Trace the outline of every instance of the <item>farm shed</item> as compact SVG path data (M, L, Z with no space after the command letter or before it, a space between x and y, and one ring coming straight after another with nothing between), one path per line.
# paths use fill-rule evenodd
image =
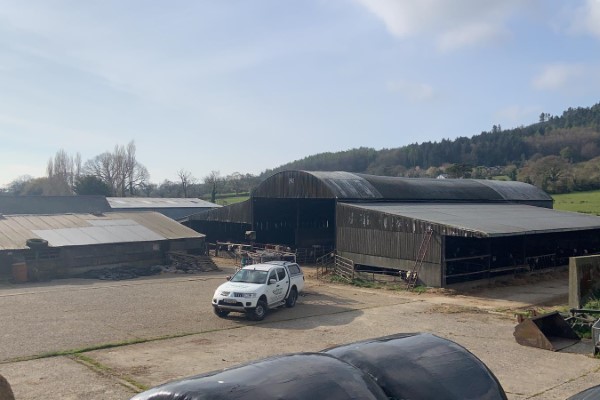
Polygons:
M87 196L24 196L0 195L0 214L7 215L30 214L53 214L76 213L94 213L107 212L111 211L109 204L104 196L91 195Z
M249 201L191 216L184 223L196 230L207 234L210 241L222 240L243 241L245 230L256 231L256 242L279 244L294 247L299 254L319 255L318 250L335 248L338 254L352 260L357 265L407 271L413 268L427 230L432 231L420 277L422 283L433 286L444 286L472 280L486 279L520 270L566 265L568 256L578 253L599 251L600 217L552 211L552 197L534 186L520 182L460 179L424 179L376 176L344 172L284 171L271 176L253 191Z
M179 251L193 253L201 253L205 251L204 235L198 233L161 214L153 212L132 212L126 213L72 214L48 215L0 215L0 276L10 276L12 264L25 261L31 271L35 271L40 279L73 276L94 268L110 266L156 265L164 263L167 251ZM30 239L47 241L47 246L27 244Z
M135 197L107 197L106 199L110 207L110 211L119 212L144 211L155 211L167 216L172 219L179 220L202 211L221 207L222 206L197 198L157 198Z
M568 265L568 257L600 252L600 218L586 215L518 204L461 204L451 203L429 204L403 203L381 203L349 204L339 203L337 209L337 251L339 255L351 259L357 264L403 270L411 270L415 264L420 246L425 245L423 263L419 271L419 280L430 286L442 287L462 282L493 278L518 271L529 271ZM427 238L428 230L432 234Z

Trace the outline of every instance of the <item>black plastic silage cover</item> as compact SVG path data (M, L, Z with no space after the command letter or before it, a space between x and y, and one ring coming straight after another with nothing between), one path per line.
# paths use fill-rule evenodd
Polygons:
M499 382L487 366L471 353L458 344L431 334L398 334L332 348L324 352L351 364L372 376L388 396L395 399L415 399L458 400L476 399L481 400L503 400L508 399Z
M278 356L216 372L204 374L165 384L135 396L131 400L218 400L283 399L298 400L343 399L452 400L456 399L507 400L506 395L496 378L482 362L464 348L451 341L429 334L399 334L337 347L318 353L303 353Z
M217 372L200 375L160 386L135 396L132 400L202 400L206 399L217 400L262 400L275 399L308 400L330 399L334 400L357 399L387 400L388 398L376 384L360 370L327 354L319 353L303 353L279 356Z
M598 385L583 391L575 395L568 398L567 400L596 400L600 399L600 385Z

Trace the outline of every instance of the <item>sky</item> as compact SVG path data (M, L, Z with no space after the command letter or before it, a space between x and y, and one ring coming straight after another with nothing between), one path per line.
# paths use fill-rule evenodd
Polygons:
M226 175L236 172L255 174L313 154L367 147L378 149L479 134L499 124L505 129L538 122L541 112L559 115L568 107L590 107L600 101L600 0L161 0L0 0L0 186L23 175L44 176L48 159L61 149L85 160L135 140L138 161L148 168L153 183L177 179L177 171L184 169L200 180L214 170Z

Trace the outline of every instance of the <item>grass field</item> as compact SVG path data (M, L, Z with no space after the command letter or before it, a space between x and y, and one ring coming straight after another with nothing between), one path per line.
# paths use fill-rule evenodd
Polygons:
M553 195L554 201L554 209L560 210L580 212L595 215L600 215L600 190L597 191L581 192L568 193L568 194Z

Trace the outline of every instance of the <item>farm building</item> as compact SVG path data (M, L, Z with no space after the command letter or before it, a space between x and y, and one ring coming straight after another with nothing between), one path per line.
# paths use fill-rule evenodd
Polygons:
M216 204L196 198L162 198L128 197L80 196L0 196L0 214L8 215L27 214L50 214L83 213L155 211L167 216L172 219L178 220L199 212L210 209L222 207Z
M76 213L98 213L111 211L110 205L104 196L38 196L34 195L26 196L1 195L0 198L0 214L6 215L29 214L53 214Z
M101 267L148 265L164 264L168 251L176 251L197 254L205 252L204 236L161 214L154 212L131 212L124 213L67 214L41 215L0 215L0 276L6 277L11 275L13 265L25 262L31 271L40 279L74 276L91 269Z
M108 201L111 211L119 212L140 211L155 211L165 215L174 220L179 220L202 211L221 207L222 206L197 198L155 198L133 197L107 197L106 200Z
M567 265L570 256L600 252L600 217L552 210L552 198L540 189L526 183L483 180L423 179L375 176L343 172L284 171L270 177L252 192L251 198L245 202L191 216L183 223L206 235L209 241L223 240L244 241L246 231L256 231L255 242L283 244L295 248L298 253L322 254L333 249L340 255L353 261L354 265L410 271L418 260L423 262L418 275L422 284L443 287L463 282L487 279L521 270L532 270Z

